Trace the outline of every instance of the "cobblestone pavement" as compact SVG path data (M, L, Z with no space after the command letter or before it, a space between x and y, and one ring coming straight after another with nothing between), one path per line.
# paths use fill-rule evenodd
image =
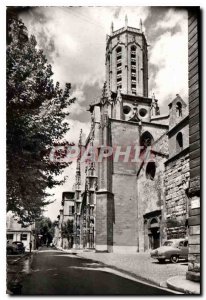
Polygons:
M168 262L161 264L156 260L151 258L148 253L127 254L109 253L96 253L84 252L82 253L78 253L78 256L81 257L98 261L110 266L129 273L140 279L145 280L156 285L165 287L167 286L166 281L169 277L180 275L185 275L188 268L187 261L180 261L179 263L175 264Z

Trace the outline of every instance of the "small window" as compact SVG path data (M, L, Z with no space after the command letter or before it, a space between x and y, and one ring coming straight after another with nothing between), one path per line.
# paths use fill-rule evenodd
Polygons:
M122 70L117 70L117 75L118 75L122 74Z
M183 116L182 115L182 104L179 102L177 102L176 105L176 111L177 117Z
M146 177L147 179L154 180L155 175L156 171L156 167L155 162L148 162L146 169Z
M176 137L176 147L177 153L178 153L183 150L183 137L181 132L179 132Z
M131 65L134 66L136 66L136 61L131 61Z
M69 206L69 215L73 215L74 213L74 206Z
M122 80L121 76L120 78L119 76L117 79L117 82L121 82Z
M13 240L13 234L7 234L7 240Z
M117 53L121 53L122 50L121 47L118 47L116 50Z
M184 241L184 247L187 247L188 245L188 241Z
M27 239L27 234L21 234L21 241L26 241Z
M132 53L133 52L136 51L136 46L132 45L131 48Z
M117 64L117 68L122 66L122 63L121 62Z

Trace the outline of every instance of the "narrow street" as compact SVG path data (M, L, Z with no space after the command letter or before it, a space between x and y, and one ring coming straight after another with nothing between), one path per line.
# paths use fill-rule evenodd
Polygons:
M108 272L104 265L87 259L77 257L72 254L64 253L60 251L44 247L38 253L34 254L33 260L31 266L31 272L29 275L25 276L22 282L22 295L164 295L172 295L172 292L148 285L131 280Z

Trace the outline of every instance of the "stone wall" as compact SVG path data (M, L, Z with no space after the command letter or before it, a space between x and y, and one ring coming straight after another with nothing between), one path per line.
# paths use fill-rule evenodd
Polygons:
M134 149L134 146L139 144L139 127L137 123L132 123L124 121L112 120L111 121L111 130L110 134L111 138L111 145L113 148L114 154L113 159L113 168L112 173L118 174L122 174L135 175L137 170L137 168L136 164L131 162L132 158L134 158L134 151L132 157L132 151L130 151L131 156L130 157L128 162L124 162L125 156L121 155L117 161L114 161L115 159L115 153L117 153L117 147L121 146L121 152L125 152L128 148L126 147L131 146L131 150Z
M183 145L182 150L188 147L189 145L189 127L188 120L184 120L186 121L181 125L179 126L177 125L171 133L171 135L169 132L169 157L172 157L178 153L177 148L177 143L176 138L179 132L183 133L182 134L183 141Z
M150 222L154 216L154 218L158 218L159 226L157 230L160 234L159 235L159 247L162 243L162 240L165 239L161 226L163 220L162 216L162 212L164 201L164 162L166 158L158 155L154 157L156 168L154 179L147 178L146 173L147 161L143 166L138 176L137 181L137 188L138 194L137 198L138 204L137 203L138 209L138 236L139 252L148 251L151 247L155 247L149 241L152 237L152 232L150 229Z
M147 131L150 132L154 139L154 141L155 141L160 138L163 134L167 132L168 128L168 126L167 125L163 125L151 123L142 122L143 126L142 127L141 134L142 134Z
M117 174L113 174L113 182L114 204L113 232L113 248L114 252L136 252L137 250L138 219L137 210L137 202L136 179L136 175Z
M191 178L189 190L189 218L188 222L189 226L189 258L188 271L186 275L187 279L196 281L200 281L200 110L200 83L201 85L200 76L201 75L200 68L201 64L199 63L200 59L200 51L199 42L200 38L199 34L200 30L200 7L193 7L195 8L190 8L188 18L188 41L189 63L189 128L190 150L190 178Z
M188 180L190 175L189 168L189 149L187 148L177 155L165 162L165 180L164 178L165 186L165 199L166 217L167 237L168 239L173 238L185 237L187 233L187 229L186 222L188 210L188 201L186 191L186 183Z

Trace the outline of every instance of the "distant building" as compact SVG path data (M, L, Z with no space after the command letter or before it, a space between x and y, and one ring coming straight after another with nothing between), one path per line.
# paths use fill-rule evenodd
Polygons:
M159 247L168 238L187 237L188 202L187 191L189 179L189 128L188 109L186 104L178 94L170 104L168 115L161 115L159 110L158 101L154 95L148 98L148 64L147 41L143 31L141 22L139 29L128 26L126 17L124 28L114 31L112 24L110 36L107 36L106 49L106 80L102 92L102 97L90 106L91 120L91 129L86 141L82 141L82 134L80 134L79 147L81 154L78 158L77 165L74 204L74 248L94 249L98 251L121 252L142 252ZM93 151L97 152L99 158L102 154L103 160L95 160ZM113 157L107 155L110 147L113 151ZM139 162L132 162L135 155L139 158ZM87 159L83 158L86 151Z
M62 195L62 207L59 212L61 213L58 216L58 224L55 228L54 240L54 244L58 247L65 249L71 248L73 245L73 233L71 236L69 240L68 239L64 232L64 228L69 220L70 222L71 220L71 224L73 224L74 218L74 192L63 192Z
M27 250L31 249L29 247L30 240L31 241L33 245L33 249L35 247L34 242L34 234L35 226L34 224L27 227L23 227L19 222L18 224L18 218L14 216L15 215L11 212L8 212L6 218L7 238L7 240L10 244L15 241L22 241L26 249Z

